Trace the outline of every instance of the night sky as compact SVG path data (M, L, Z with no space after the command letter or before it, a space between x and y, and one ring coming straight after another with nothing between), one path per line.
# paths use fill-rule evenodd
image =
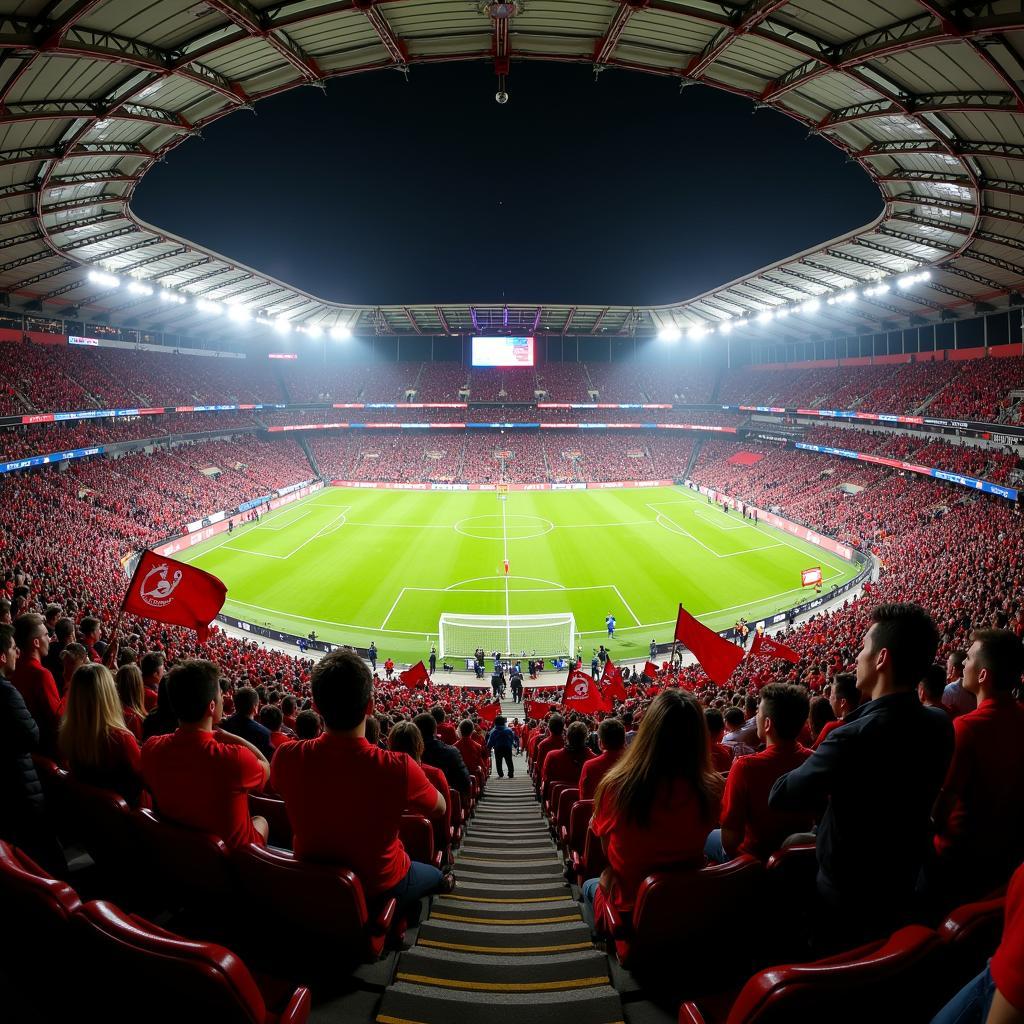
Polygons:
M686 298L868 222L882 210L878 191L859 167L795 121L726 93L695 85L679 93L677 81L609 69L595 82L590 66L513 63L507 106L496 105L493 68L476 63L411 68L408 84L399 72L381 71L330 82L325 93L307 86L259 103L255 113L237 112L206 128L202 139L187 140L147 174L133 201L133 210L144 219L329 300L377 303L528 301L644 305Z

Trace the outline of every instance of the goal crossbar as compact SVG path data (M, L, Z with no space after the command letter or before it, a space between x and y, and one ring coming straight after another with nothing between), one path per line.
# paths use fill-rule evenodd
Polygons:
M496 651L505 655L535 657L568 657L572 653L575 634L575 621L572 613L558 613L535 615L483 615L442 613L439 623L440 657L472 657L477 649L483 649L488 656Z

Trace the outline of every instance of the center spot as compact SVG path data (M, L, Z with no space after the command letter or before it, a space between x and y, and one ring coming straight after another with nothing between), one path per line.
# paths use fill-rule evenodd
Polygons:
M504 535L510 540L524 540L540 537L554 530L554 524L549 520L538 516L528 515L510 515L504 516L491 514L469 517L456 523L454 528L458 533L471 538L485 540L501 540Z

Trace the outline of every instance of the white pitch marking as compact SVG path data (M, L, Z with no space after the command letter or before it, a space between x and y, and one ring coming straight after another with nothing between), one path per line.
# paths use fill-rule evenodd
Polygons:
M406 591L412 588L402 588L384 619L380 629L383 630Z
M617 586L611 585L623 606L633 619L638 628L641 624L640 621L630 606L625 600Z

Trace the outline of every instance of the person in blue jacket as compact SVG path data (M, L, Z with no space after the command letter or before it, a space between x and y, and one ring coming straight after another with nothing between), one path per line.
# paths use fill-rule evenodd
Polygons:
M494 726L488 734L486 744L488 750L494 752L497 773L500 778L504 778L503 765L507 766L509 779L514 778L514 772L512 758L513 751L518 752L519 746L518 736L507 726L507 718L500 715L496 717Z

